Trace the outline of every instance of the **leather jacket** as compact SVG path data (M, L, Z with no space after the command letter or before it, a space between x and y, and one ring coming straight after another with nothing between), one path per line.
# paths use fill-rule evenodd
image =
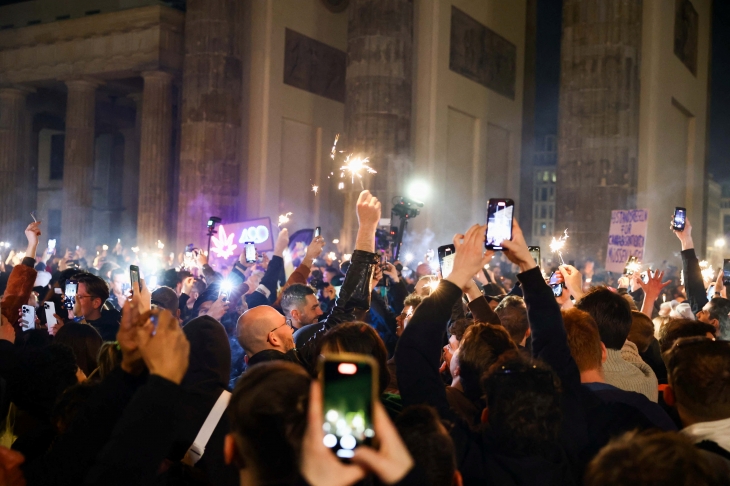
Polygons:
M322 336L330 329L338 324L357 320L354 314L355 309L367 310L370 306L371 291L370 287L372 276L379 259L377 254L365 251L355 250L352 256L349 268L334 307L325 320L304 327L294 332L295 349L288 352L288 358L299 363L310 371L314 371L318 343Z

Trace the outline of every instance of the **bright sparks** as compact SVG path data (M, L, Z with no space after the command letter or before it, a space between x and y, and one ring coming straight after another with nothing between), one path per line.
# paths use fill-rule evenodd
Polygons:
M713 267L706 261L704 260L699 262L699 265L701 269L701 274L704 281L706 285L713 281L715 278L715 273Z
M340 168L341 172L341 177L344 177L345 173L349 174L351 178L351 182L354 184L355 177L362 179L364 171L370 174L375 174L378 172L368 165L370 161L368 157L363 158L359 157L354 157L354 159L350 153L346 158L342 167Z
M338 189L341 190L345 189L344 188L344 183L342 182L341 181L338 185Z
M165 246L163 242L160 241L162 240L158 240L157 243L157 248L161 250L164 249Z
M351 259L352 255L353 254L349 254L345 253L343 256L343 261L349 261Z
M337 259L336 253L334 252L329 252L328 254L328 258L333 261Z
M567 238L569 237L566 229L561 237L557 239L553 237L549 246L551 251L554 253L558 253L560 260L562 265L565 265L562 254Z
M335 137L334 143L331 150L331 154L330 156L332 160L335 160L336 154L336 146L339 139L339 132Z
M315 194L315 197L318 194L319 186L317 185L312 185L311 191Z
M636 273L641 271L642 264L638 261L633 261L627 265L626 268L627 272Z
M290 216L294 213L289 212L278 216L278 226L280 227L284 224L289 223L290 219L289 216Z

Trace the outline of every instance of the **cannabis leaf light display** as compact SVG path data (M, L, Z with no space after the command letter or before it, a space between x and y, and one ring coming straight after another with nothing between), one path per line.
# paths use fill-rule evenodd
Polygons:
M211 240L212 242L211 252L215 253L219 257L225 259L229 258L233 253L237 247L237 245L233 243L234 233L227 235L224 226L220 224L218 236L212 236Z

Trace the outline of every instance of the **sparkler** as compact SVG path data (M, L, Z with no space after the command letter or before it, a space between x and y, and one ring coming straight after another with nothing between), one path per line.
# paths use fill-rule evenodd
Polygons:
M312 185L312 191L315 195L316 196L318 194L319 186L317 185Z
M328 256L329 259L334 261L334 260L338 259L336 257L336 253L334 252L329 252L327 256Z
M343 256L343 261L349 261L351 259L352 255L353 254L349 254L345 253Z
M338 185L338 189L340 190L344 189L344 183L342 182L341 181Z
M163 242L160 241L162 240L158 240L157 243L157 248L161 250L164 249L165 246Z
M331 150L331 155L330 155L332 160L335 160L336 152L336 146L339 139L339 132L335 137L334 143Z
M555 254L557 252L560 259L562 265L565 265L562 254L562 251L565 245L567 238L569 237L566 229L561 237L557 239L554 236L549 246L551 251Z
M37 222L36 211L32 211L30 214L34 221L35 222Z
M289 215L290 217L293 213L292 212L288 212L286 213L278 216L278 226L281 227L281 225L288 223L290 220Z
M363 158L359 157L353 157L351 153L346 158L342 167L340 168L341 172L341 177L344 177L345 173L349 173L353 185L356 176L360 179L361 187L364 189L362 182L363 172L366 172L370 174L375 174L378 172L368 165L370 161L368 157Z
M715 276L714 274L714 270L710 264L704 260L699 262L699 265L701 269L701 274L704 281L706 285L713 281Z

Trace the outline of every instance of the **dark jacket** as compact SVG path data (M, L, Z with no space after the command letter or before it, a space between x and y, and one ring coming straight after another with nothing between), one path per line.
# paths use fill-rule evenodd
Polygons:
M702 277L700 265L694 249L688 249L681 252L683 267L683 271L685 286L685 292L687 299L692 311L695 316L708 302Z
M100 451L109 440L113 430L138 388L144 384L147 378L146 372L139 376L132 376L117 368L110 373L96 388L77 414L65 433L57 437L49 451L42 458L25 462L22 466L28 486L38 485L47 486L74 485L83 484L86 475L94 464Z
M104 341L116 341L116 337L120 326L121 315L118 311L111 309L102 309L101 316L98 320L86 320L86 322L98 331Z
M168 458L176 462L169 475L174 478L180 467L177 463L181 460L193 442L211 410L223 391L227 389L230 377L231 359L231 351L226 331L218 321L208 316L201 316L190 321L182 330L190 343L189 367L181 384L183 391L183 398L175 406L175 439ZM211 485L224 485L238 486L239 476L235 468L224 463L223 447L225 435L231 431L228 415L224 413L217 425L205 448L205 452L194 468L202 479Z
M329 329L341 323L356 320L352 312L356 309L368 309L370 304L370 282L374 270L379 261L378 256L374 253L359 250L355 250L351 259L351 264L342 286L335 306L326 319L299 329L294 334L295 349L289 351L284 359L298 363L312 372L316 360L317 346L319 341ZM261 351L266 353L266 359L260 359L258 356L261 352L249 358L249 366L257 362L270 360L272 351Z
M438 371L440 362L441 344L454 302L461 298L461 290L449 281L443 281L434 293L423 301L416 310L409 324L401 336L396 353L398 381L404 407L424 403L435 407L442 418L451 421L454 425L450 431L456 450L457 466L463 477L465 485L479 485L488 484L511 485L524 484L567 485L574 484L569 463L562 449L557 445L538 455L521 456L513 455L503 449L493 439L488 428L476 433L451 409Z

